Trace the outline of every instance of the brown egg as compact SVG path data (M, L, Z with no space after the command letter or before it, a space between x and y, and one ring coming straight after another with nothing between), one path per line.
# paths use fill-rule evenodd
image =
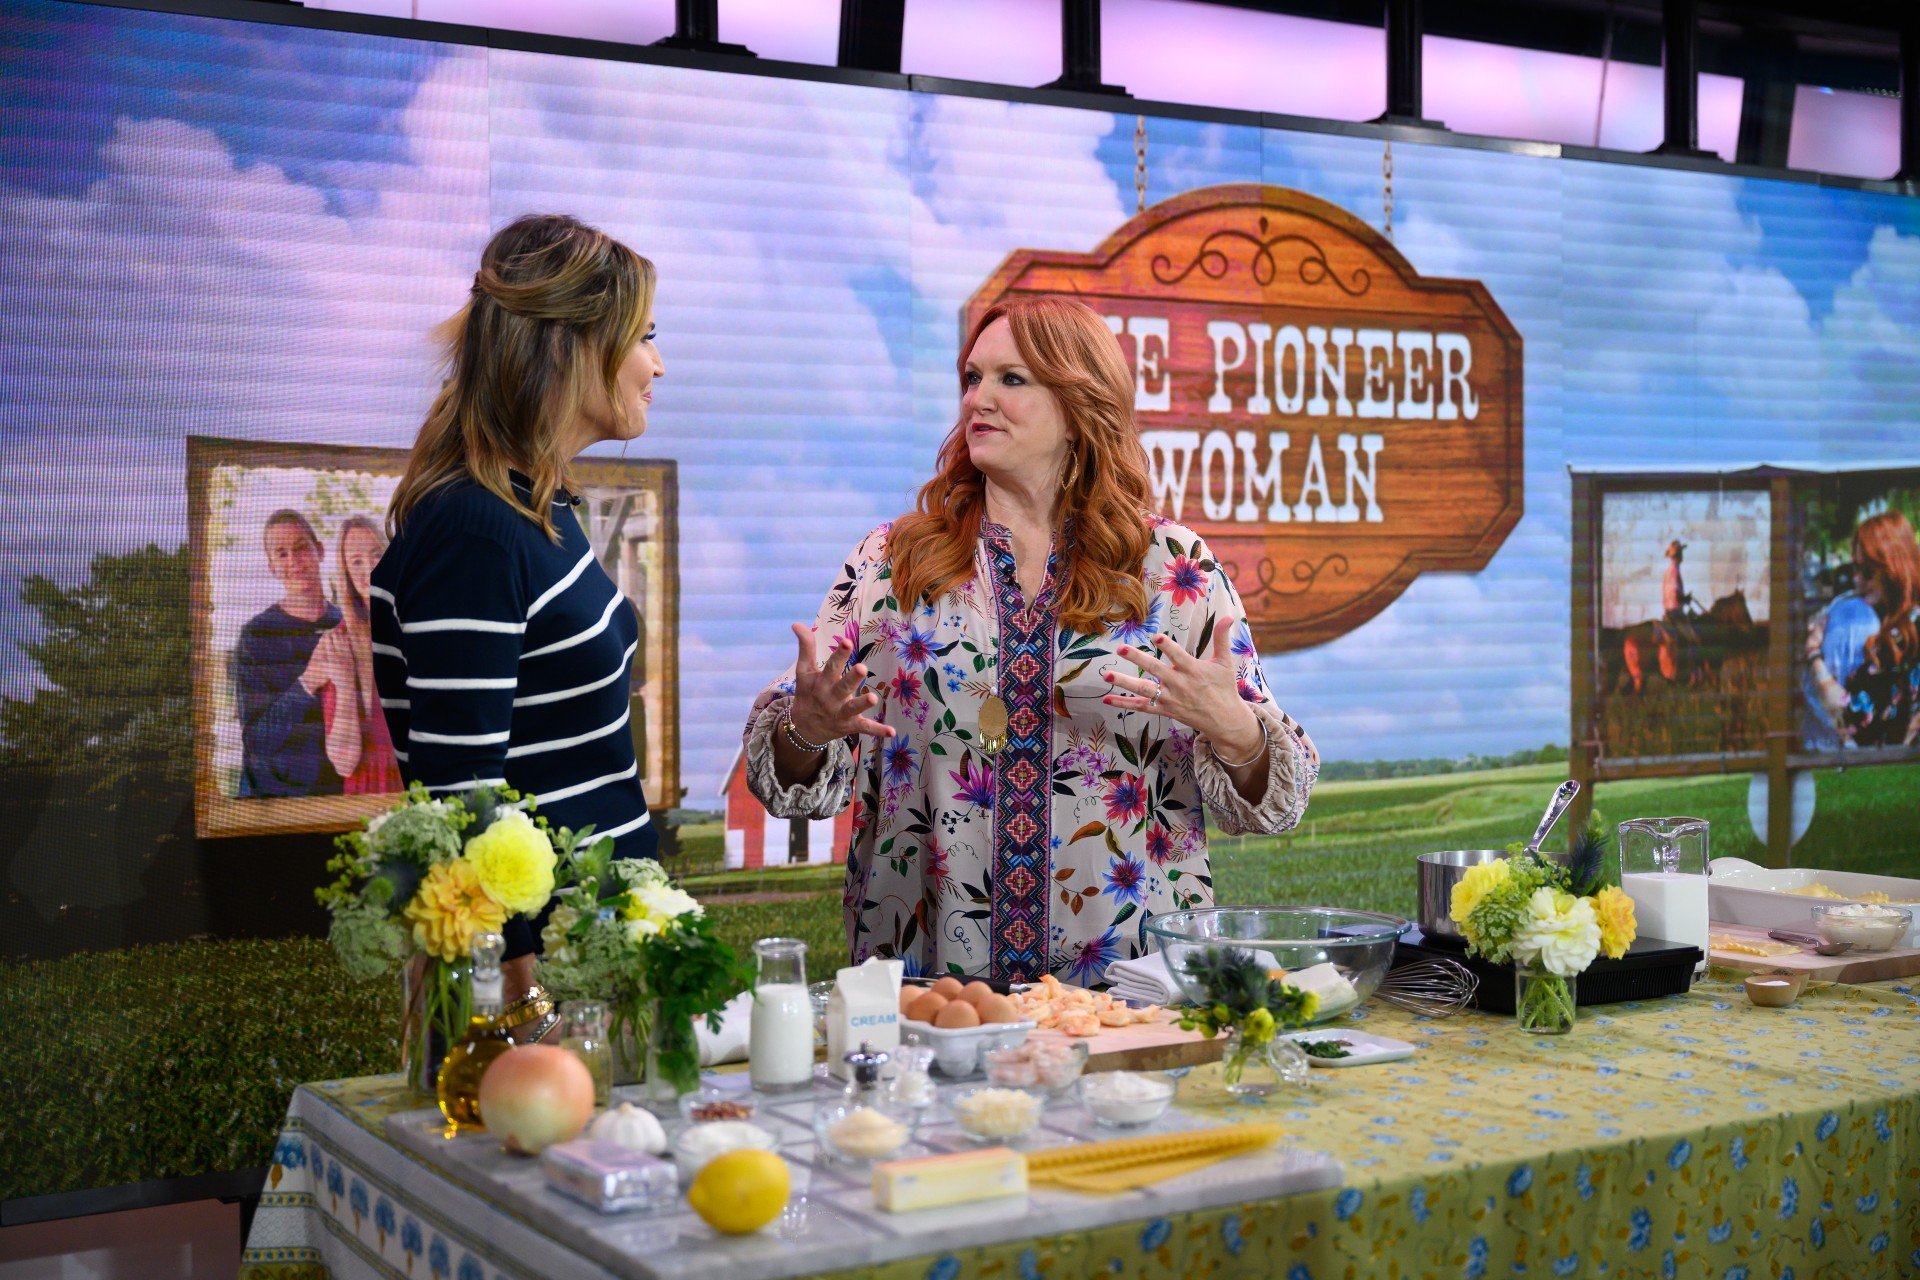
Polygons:
M975 980L966 984L958 998L964 1000L978 1008L984 999L995 994L992 989L985 982Z
M957 979L949 975L941 977L932 986L931 990L949 1000L959 997L963 989L962 983Z
M902 1015L907 1015L913 1004L923 995L927 993L925 988L910 984L902 986L899 995L899 1010Z
M953 1000L938 1012L933 1021L934 1026L941 1028L964 1028L978 1026L982 1020L974 1006L963 1000Z
M929 991L920 994L908 1008L905 1014L910 1020L933 1023L949 1002L946 998L936 992Z
M1008 997L995 993L990 993L979 1001L976 1008L983 1023L1009 1023L1019 1021L1020 1015Z

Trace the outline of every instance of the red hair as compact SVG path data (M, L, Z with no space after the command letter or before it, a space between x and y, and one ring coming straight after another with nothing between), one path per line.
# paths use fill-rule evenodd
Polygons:
M1853 538L1853 555L1856 563L1874 568L1884 583L1881 630L1867 641L1864 651L1869 662L1883 670L1913 663L1920 654L1920 629L1915 628L1914 613L1920 606L1920 544L1906 518L1898 512L1887 511L1860 521Z
M1062 550L1057 606L1062 624L1089 633L1103 629L1109 620L1145 618L1148 601L1141 571L1150 540L1146 524L1150 488L1145 455L1133 420L1134 383L1116 338L1103 319L1082 302L1037 294L1010 298L991 306L974 325L956 361L963 389L967 361L983 330L1005 317L1024 365L1058 400L1071 433L1066 473L1073 478L1056 507L1056 543ZM934 600L974 574L975 548L984 514L984 478L969 458L964 419L957 422L939 451L936 473L919 491L915 510L895 521L887 542L896 597L903 611ZM1059 535L1068 519L1073 520L1071 545Z

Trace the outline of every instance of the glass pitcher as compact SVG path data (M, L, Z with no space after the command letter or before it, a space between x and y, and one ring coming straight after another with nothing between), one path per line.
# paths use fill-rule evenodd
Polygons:
M1700 948L1701 956L1695 967L1696 977L1704 972L1709 945L1709 822L1692 816L1631 819L1618 825L1621 888L1634 901L1637 935Z

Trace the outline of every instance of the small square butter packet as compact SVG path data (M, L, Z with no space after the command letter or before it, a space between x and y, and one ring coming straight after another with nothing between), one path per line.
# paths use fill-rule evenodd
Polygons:
M615 1213L672 1203L678 1192L678 1174L674 1163L603 1140L578 1139L549 1147L541 1155L541 1165L548 1184L554 1190L601 1213Z

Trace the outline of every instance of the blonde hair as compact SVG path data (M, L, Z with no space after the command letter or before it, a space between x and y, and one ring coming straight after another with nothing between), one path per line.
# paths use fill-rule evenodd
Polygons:
M1059 402L1071 433L1066 473L1071 479L1057 506L1056 536L1063 553L1056 601L1062 623L1084 633L1103 629L1110 620L1145 618L1149 602L1141 572L1150 540L1146 525L1150 489L1145 455L1135 427L1132 378L1117 341L1103 319L1083 303L1058 296L1016 296L995 304L982 315L963 344L957 364L963 387L967 361L983 330L1004 317L1024 364ZM941 446L935 475L920 489L915 510L895 521L887 542L897 601L907 611L933 600L974 573L974 551L984 513L984 479L969 457L963 416ZM1071 519L1071 545L1060 535Z
M396 537L408 514L431 492L468 477L511 505L559 542L550 511L556 493L568 483L562 435L596 391L604 395L617 423L624 427L626 413L617 387L620 369L632 347L644 337L658 276L652 263L604 233L566 215L527 215L499 230L486 246L467 304L434 331L446 350L447 377L426 416L387 514L388 535ZM508 472L521 470L531 481L531 501L516 495Z

